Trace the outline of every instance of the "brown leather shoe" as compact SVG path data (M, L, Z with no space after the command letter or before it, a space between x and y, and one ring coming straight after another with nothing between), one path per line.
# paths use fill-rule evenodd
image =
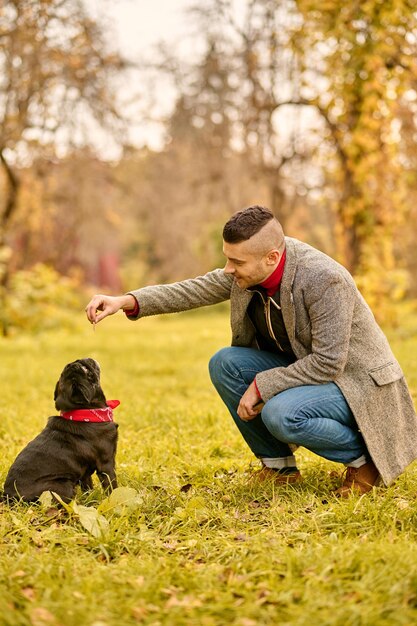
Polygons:
M276 470L264 466L260 470L255 472L250 476L249 480L250 484L266 483L270 482L276 484L282 485L298 483L302 481L302 477L300 472L298 470L294 472L286 473L282 473Z
M359 468L347 467L345 479L341 487L335 490L335 494L339 497L349 497L353 492L357 492L360 494L364 494L370 491L375 486L382 484L382 480L377 468L372 461L369 461Z

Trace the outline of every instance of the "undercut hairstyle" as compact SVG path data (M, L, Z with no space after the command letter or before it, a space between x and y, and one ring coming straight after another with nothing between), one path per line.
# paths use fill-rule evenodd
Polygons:
M255 205L249 207L234 214L225 225L223 231L223 240L228 243L235 244L249 239L256 234L267 224L275 218L272 212L268 209L261 206Z

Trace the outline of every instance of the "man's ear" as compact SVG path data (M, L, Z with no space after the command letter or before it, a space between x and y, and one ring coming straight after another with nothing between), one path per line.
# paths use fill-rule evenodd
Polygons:
M268 253L266 261L267 260L267 265L277 265L281 257L280 251L276 250L272 250Z

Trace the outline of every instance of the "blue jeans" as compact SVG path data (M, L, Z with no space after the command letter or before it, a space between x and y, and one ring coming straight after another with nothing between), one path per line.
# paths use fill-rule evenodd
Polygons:
M237 408L242 395L258 373L272 368L288 366L292 361L288 356L242 347L221 348L210 360L209 369L212 382L227 407L246 442L256 456L263 459L292 456L292 452L288 444L295 444L305 447L320 456L333 461L348 464L367 454L367 450L353 415L340 389L333 383L300 386L288 389L278 394L265 403L261 413L250 421L246 422L240 419L237 413Z

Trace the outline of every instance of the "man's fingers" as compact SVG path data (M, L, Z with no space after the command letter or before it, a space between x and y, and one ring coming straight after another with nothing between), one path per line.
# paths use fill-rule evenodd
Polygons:
M262 401L253 406L247 406L244 404L239 404L237 411L239 417L244 421L249 421L257 416L261 411L264 405Z
M247 407L243 406L239 406L237 413L242 420L247 421L251 419L256 416L256 413L248 409Z
M97 314L95 315L95 319L93 323L97 324L99 322L103 319L109 314L105 312L101 312L103 313Z
M85 309L88 320L92 323L98 323L106 317L115 313L120 310L125 300L123 297L106 296L98 294L92 298L92 299Z
M85 309L88 320L92 323L97 323L108 314L104 312L105 310L105 304L104 300L100 297L95 296L90 302ZM97 316L97 311L103 312Z
M91 303L89 303L86 308L85 311L88 319L91 323L95 323L96 321L96 308L91 305Z

